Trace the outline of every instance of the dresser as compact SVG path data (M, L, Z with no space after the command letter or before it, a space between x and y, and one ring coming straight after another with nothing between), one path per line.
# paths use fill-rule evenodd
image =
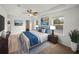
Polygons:
M8 40L10 33L11 32L7 32L6 34L6 38L0 37L0 54L8 54Z
M8 54L8 39L7 39L0 37L0 54Z

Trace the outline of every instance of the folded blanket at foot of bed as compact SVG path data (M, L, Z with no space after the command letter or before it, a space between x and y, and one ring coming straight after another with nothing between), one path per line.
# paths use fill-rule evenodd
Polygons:
M38 44L38 39L35 35L28 31L27 32L23 32L28 38L30 42L30 46L34 46L34 45Z

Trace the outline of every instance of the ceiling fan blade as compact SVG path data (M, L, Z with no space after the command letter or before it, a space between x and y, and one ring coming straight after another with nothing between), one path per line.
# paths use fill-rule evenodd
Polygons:
M29 9L30 12L32 12L32 9Z
M32 12L32 10L30 9L28 9L27 12Z
M34 12L33 15L36 16L38 15L38 12Z
M28 9L27 12L30 12Z

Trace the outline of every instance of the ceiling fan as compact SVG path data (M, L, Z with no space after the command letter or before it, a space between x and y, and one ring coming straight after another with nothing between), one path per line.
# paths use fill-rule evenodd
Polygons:
M38 12L36 11L31 10L33 9L28 9L26 14L33 16L31 15L36 16L38 15Z
M38 12L33 10L34 9L28 9L24 12L22 12L30 16L37 16L38 14ZM22 7L22 5L18 4L17 5L18 7Z

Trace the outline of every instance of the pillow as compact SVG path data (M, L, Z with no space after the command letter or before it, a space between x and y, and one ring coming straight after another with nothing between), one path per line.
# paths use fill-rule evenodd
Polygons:
M48 29L47 30L46 28L45 33L48 33Z
M46 29L42 29L42 32L45 33Z
M39 27L36 27L37 32L39 29Z

